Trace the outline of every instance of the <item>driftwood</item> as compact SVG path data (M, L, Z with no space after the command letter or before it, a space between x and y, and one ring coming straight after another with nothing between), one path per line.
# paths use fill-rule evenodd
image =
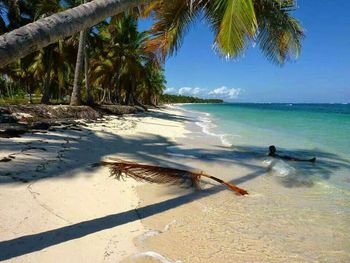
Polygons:
M205 174L203 171L188 171L179 169L163 167L151 165L140 164L132 162L128 162L120 159L114 158L110 158L111 161L102 161L101 164L109 167L110 169L111 176L115 176L119 180L125 177L130 177L137 181L153 183L160 184L183 184L187 181L191 181L192 185L199 188L200 179L203 177L211 179L219 183L224 185L233 191L241 195L246 195L249 193L247 191L213 176Z

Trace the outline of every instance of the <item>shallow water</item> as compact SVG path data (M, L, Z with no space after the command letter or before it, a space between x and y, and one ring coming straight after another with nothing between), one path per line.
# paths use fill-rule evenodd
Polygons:
M203 127L203 131L209 134L220 136L224 144L228 146L232 145L238 151L253 153L260 155L266 154L269 145L275 145L282 154L305 158L318 157L317 165L313 166L303 163L287 163L281 170L282 174L286 169L290 168L292 173L298 173L298 176L312 177L341 188L345 191L350 191L350 104L201 104L195 105L183 105L183 108L203 112L198 123Z
M300 123L296 133L290 128L296 125L286 109L286 119L290 120L279 125L273 110L265 109L265 115L271 117L278 128L272 130L270 124L265 124L260 114L258 124L254 126L253 109L247 106L249 114L245 113L246 107L230 110L223 104L223 114L218 105L185 105L185 114L194 120L187 125L189 132L186 138L177 139L177 145L168 149L168 153L172 161L202 170L238 185L248 190L250 195L243 197L237 196L223 187L209 182L203 184L203 191L197 192L172 186L167 187L146 185L137 190L141 198L141 207L151 204L160 204L161 212L146 218L142 222L152 231L139 239L139 246L145 251L155 251L171 262L350 262L350 206L348 148L343 145L349 142L342 132L318 130L302 131ZM266 157L266 147L270 144L275 144L283 153L299 155L299 157L316 155L318 159L316 163L292 163ZM347 129L348 112L339 113L342 117L337 121L327 120L339 129L338 122L345 121L343 131ZM336 143L328 144L320 143L319 139L330 135L336 134ZM304 120L304 130L313 125L311 121ZM304 111L300 110L295 116L300 119ZM154 257L150 262L161 262ZM241 112L236 115L235 111Z

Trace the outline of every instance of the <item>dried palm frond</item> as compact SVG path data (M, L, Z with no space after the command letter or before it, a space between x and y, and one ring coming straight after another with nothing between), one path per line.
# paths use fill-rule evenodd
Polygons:
M245 195L249 193L245 190L240 188L230 183L224 181L216 177L205 174L203 171L188 171L180 169L141 164L132 162L128 162L120 159L114 158L110 158L111 161L102 161L101 164L104 165L109 166L110 170L111 176L115 176L119 180L124 178L124 176L133 178L137 181L153 183L160 184L183 184L186 182L190 181L194 187L199 187L200 179L203 177L211 179L219 183L224 185L233 191L241 195Z

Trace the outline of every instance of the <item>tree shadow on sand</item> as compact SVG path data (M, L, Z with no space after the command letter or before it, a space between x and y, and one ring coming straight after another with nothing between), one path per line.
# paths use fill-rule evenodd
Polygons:
M217 146L213 149L201 148L186 148L186 145L181 145L159 135L144 134L140 136L120 136L114 133L101 131L95 134L82 127L82 131L68 131L74 139L69 142L69 151L63 153L62 161L50 164L50 178L61 177L68 179L74 176L72 171L84 171L96 169L91 165L99 162L102 157L116 155L123 158L134 158L143 162L157 165L187 169L192 169L178 160L201 159L208 163L239 166L249 168L250 172L232 179L230 183L237 184L245 183L266 174L268 168L263 162L266 158L266 149L262 147L229 147ZM120 213L110 215L31 235L24 236L0 242L0 260L5 260L37 251L42 249L108 229L151 216L206 197L217 193L226 188L216 185L208 189L191 193L154 204ZM350 169L349 162L335 154L317 150L291 149L287 152L286 149L279 149L284 152L299 156L316 156L319 160L314 164L303 164L295 168L303 172L301 177L308 180L292 179L288 181L280 181L284 187L312 187L314 180L327 180L337 171L343 169ZM47 136L53 136L48 147L55 147L62 148L61 140L66 134L55 134L46 135L37 135L36 140L48 140ZM22 176L29 182L44 179L46 174L32 178L20 173L15 176ZM10 149L14 145L6 141L0 141L1 149ZM14 183L14 180L0 180L0 184ZM6 166L7 171L11 172L11 166ZM164 155L165 149L169 149L168 153ZM54 167L60 163L60 169ZM40 162L34 159L32 162ZM186 121L180 119L176 121ZM1 169L2 174L5 169Z

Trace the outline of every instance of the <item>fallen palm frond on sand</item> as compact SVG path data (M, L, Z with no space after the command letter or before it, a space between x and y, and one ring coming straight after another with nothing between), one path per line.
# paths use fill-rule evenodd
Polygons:
M117 158L110 158L110 161L102 161L101 164L107 166L109 166L110 170L111 176L115 176L119 180L124 178L124 176L133 178L137 181L153 183L160 184L183 184L187 181L191 181L192 185L199 188L199 184L202 177L208 178L226 186L231 190L241 195L246 195L249 193L247 191L236 186L230 183L224 181L216 177L205 174L203 171L188 171L180 169L141 164L132 162L128 162Z

